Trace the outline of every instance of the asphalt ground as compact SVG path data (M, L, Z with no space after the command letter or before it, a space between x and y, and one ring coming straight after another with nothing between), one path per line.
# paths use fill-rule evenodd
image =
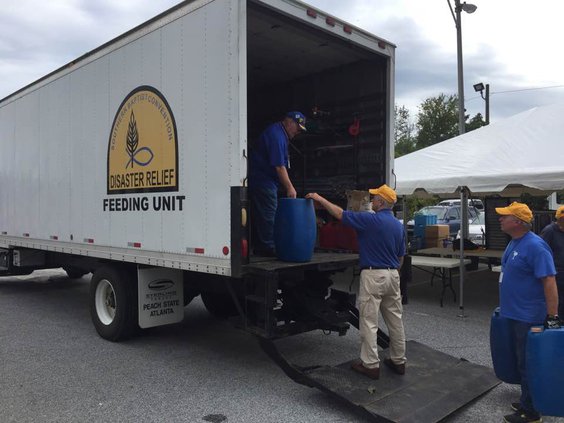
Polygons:
M147 330L140 336L122 343L111 343L98 337L91 322L88 307L89 276L76 280L70 280L62 270L38 271L27 277L0 277L0 422L262 422L370 422L323 392L297 384L287 377L262 351L253 337L209 315L198 297L185 309L185 320L179 324ZM491 367L489 344L489 320L498 300L496 274L486 269L468 274L464 292L464 318L460 317L459 303L452 301L452 293L447 292L443 308L439 307L440 281L436 280L431 287L429 274L416 271L409 289L409 303L404 306L405 324L408 339L418 341L448 354ZM318 331L277 341L277 345L290 361L303 366L322 364L335 365L358 357L358 332L352 328L346 336L328 335ZM445 419L444 422L501 422L503 415L511 412L509 404L519 398L519 386L501 384L492 390ZM356 290L359 283L349 274L343 274L336 285L341 288ZM545 422L564 422L562 418L544 417ZM458 294L458 278L454 277Z

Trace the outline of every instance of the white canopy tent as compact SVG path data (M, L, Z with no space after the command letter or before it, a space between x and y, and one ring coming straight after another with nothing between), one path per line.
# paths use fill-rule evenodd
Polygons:
M504 196L515 196L524 191L541 194L564 190L564 103L531 109L508 118L404 156L395 160L396 190L399 195L411 195L417 192L451 196L462 187L467 187L471 193L482 194L497 193Z
M395 160L396 189L397 195L413 195L424 196L432 194L446 197L459 196L464 200L469 192L475 195L498 194L502 196L515 197L526 191L534 195L545 195L564 189L564 103L530 109L508 118L404 156ZM460 266L460 307L463 317L464 252L462 248ZM462 207L467 208L467 202L462 201Z

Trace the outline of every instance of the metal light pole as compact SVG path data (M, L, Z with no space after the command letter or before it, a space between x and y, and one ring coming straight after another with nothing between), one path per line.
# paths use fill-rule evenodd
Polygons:
M466 3L460 4L460 0L455 0L455 9L453 10L450 0L447 0L452 15L455 22L457 33L457 51L458 73L458 91L459 113L459 134L465 134L465 115L464 98L462 45L461 22L461 11L463 10L468 13L473 13L478 8L475 5ZM459 317L465 317L463 302L463 292L465 272L464 251L463 242L468 233L467 208L467 192L465 187L460 187L462 188L460 193L462 214L461 225L460 250L460 283L459 304L460 312Z
M489 126L490 119L489 96L490 98L489 84L486 84L484 89L484 84L480 82L480 83L473 85L474 89L476 92L480 92L481 97L485 100L485 124ZM485 98L483 92L485 88Z
M474 13L478 6L464 2L461 5L460 0L455 0L455 5L454 12L450 0L447 0L454 20L457 32L457 53L458 75L458 91L459 113L459 134L465 134L465 120L464 93L463 63L462 46L461 15L461 11L463 10L468 13Z

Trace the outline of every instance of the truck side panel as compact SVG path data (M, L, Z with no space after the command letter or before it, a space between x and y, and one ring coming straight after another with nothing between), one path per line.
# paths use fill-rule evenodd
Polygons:
M239 123L239 87L241 60L238 54L240 45L238 22L242 8L228 0L188 2L172 13L109 44L104 48L6 99L0 105L0 147L4 152L0 158L2 182L0 216L1 244L27 246L104 257L168 265L215 273L229 274L231 265L224 246L231 250L230 201L231 186L241 186L246 175L245 161L240 159L246 146L244 122ZM150 87L162 95L174 117L177 137L178 191L109 193L107 189L109 143L116 114L130 93L144 86ZM147 200L148 210L123 211L109 206L111 200L127 202L135 198ZM140 129L139 146L146 142Z

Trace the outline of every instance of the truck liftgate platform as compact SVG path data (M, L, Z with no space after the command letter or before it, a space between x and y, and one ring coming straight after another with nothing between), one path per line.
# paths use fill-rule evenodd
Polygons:
M380 380L372 380L351 370L352 360L336 366L320 366L301 368L288 363L281 355L272 341L260 339L261 348L295 381L306 386L317 388L352 407L358 413L371 418L376 422L427 423L438 422L496 386L500 383L490 368L472 363L435 350L418 342L407 341L407 352L408 362L405 375L401 376L394 373L383 364L380 368ZM382 361L387 355L387 349L380 353Z

